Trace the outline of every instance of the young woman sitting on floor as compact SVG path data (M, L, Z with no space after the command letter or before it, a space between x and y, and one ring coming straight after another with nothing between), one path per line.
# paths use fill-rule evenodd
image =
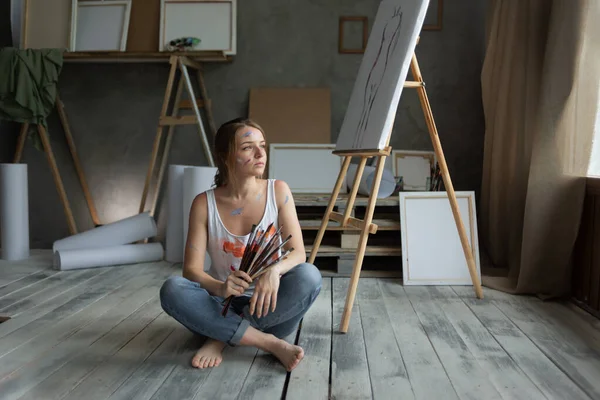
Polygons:
M216 187L196 196L191 209L182 276L172 276L163 285L160 291L161 304L165 312L193 332L208 338L192 359L192 366L199 368L218 366L222 360L222 351L226 345L254 346L277 357L289 372L296 367L305 354L302 348L282 340L297 329L299 323L320 292L322 279L320 272L314 265L307 263L302 234L290 188L283 180L261 179L265 169L267 156L264 132L255 122L245 119L236 119L222 125L215 136L215 158L218 170L215 180ZM290 254L254 281L245 273L239 270L240 262L253 225L264 231L272 222L275 229L282 226L281 237L293 236L283 249L295 248ZM224 299L235 296L225 317L221 315ZM205 272L204 264L207 251L211 261L210 268Z

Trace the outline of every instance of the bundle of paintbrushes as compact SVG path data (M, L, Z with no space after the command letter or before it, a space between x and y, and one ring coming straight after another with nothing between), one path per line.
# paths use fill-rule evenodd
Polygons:
M257 228L257 224L253 226L241 260L239 270L247 273L253 281L269 270L273 266L286 257L295 249L293 247L280 254L279 252L283 247L291 238L291 234L284 240L281 239L281 233L282 227L274 231L273 222L263 231ZM226 316L234 296L232 295L227 298L222 312L222 316Z

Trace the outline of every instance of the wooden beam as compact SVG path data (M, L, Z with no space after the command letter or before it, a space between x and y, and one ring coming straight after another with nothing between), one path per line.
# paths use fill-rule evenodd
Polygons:
M362 230L364 225L364 221L353 217L348 217L347 224L351 227L357 230ZM330 219L343 224L344 218L344 214L337 212L331 212L329 217ZM369 233L373 234L377 232L378 226L372 222L369 226Z
M340 156L361 156L370 157L381 156L386 155L384 156L389 156L392 150L393 149L389 146L383 149L357 149L339 150L335 150L331 153Z
M192 101L188 99L184 99L179 102L179 108L182 109L191 109L193 108L193 104ZM200 99L196 99L196 103L198 107L204 107L205 105L205 103Z
M197 124L197 120L196 116L192 115L185 115L187 116L169 117L161 117L159 120L159 126L184 125L188 125Z

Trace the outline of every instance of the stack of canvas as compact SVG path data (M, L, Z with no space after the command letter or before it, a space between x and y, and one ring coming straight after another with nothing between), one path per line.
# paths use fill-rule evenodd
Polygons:
M148 262L161 260L163 256L163 246L159 243L135 244L139 241L156 236L157 228L155 221L148 213L142 213L137 215L80 233L57 241L53 244L54 260L54 268L60 270L67 270Z

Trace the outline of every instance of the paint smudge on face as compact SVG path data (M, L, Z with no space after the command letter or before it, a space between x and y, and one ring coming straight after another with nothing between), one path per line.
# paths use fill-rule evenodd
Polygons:
M251 158L247 159L244 163L244 165L247 165L251 160Z
M286 195L285 203L283 204L287 204L289 200L289 195Z
M253 134L251 133L253 132L249 131L245 133L241 136L243 137L247 137Z
M261 199L262 195L262 193L258 193L256 197L256 200L259 201Z
M236 161L241 164L243 163L243 160L241 158L237 158Z
M238 208L232 211L231 214L232 216L241 215L242 213L243 207L239 208Z

